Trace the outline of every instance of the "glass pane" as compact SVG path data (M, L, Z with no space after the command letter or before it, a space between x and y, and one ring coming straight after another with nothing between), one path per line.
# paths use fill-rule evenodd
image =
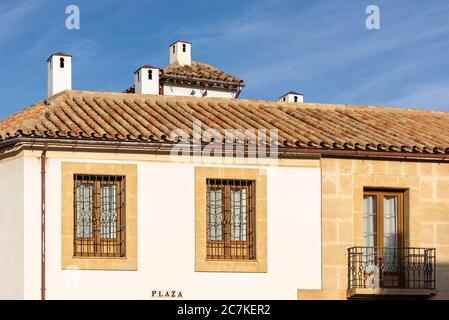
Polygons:
M114 184L101 184L101 193L100 216L100 237L109 239L110 238L116 238L117 232L117 220L118 216L117 209L117 186Z
M373 195L364 195L364 228L363 232L364 238L364 247L373 247L377 246L377 197Z
M391 272L395 271L397 268L397 254L396 250L390 248L396 248L398 245L398 228L397 230L398 222L398 196L385 196L383 201L384 209L384 237L384 252L383 267L384 271Z
M85 183L80 183L76 185L76 232L78 238L92 238L93 222L93 185Z
M247 199L246 189L240 188L231 189L231 241L247 241L247 209L246 205Z
M208 193L208 240L223 240L223 231L224 227L223 223L224 201L224 188L209 188Z
M384 247L396 247L398 238L397 232L398 218L398 196L385 196L384 199Z
M377 227L377 196L371 195L364 195L364 228L363 232L364 240L364 246L367 247L363 258L365 266L365 272L376 272L377 268Z

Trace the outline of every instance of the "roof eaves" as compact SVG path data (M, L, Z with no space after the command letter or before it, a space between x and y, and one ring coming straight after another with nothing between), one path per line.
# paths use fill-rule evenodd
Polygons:
M170 47L177 42L181 42L185 43L192 44L190 41L178 39L178 40L175 41L170 44L169 47Z
M146 64L147 65L144 65L135 70L134 73L135 73L141 69L143 68L154 69L162 70L162 69L156 66L154 66Z
M238 81L240 82L234 81L230 81L216 80L204 78L192 77L181 76L169 74L163 74L161 78L162 80L166 79L170 79L182 81L204 82L208 83L219 84L230 86L237 86L244 87L245 85L243 80Z
M72 57L72 55L64 53L65 52L57 52L52 54L51 54L47 60L47 63L51 58L51 57L56 55L57 56L61 56Z

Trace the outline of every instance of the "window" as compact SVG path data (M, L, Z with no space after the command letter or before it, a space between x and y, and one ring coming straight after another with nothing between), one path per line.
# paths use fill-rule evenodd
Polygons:
M364 246L373 247L387 247L391 248L400 247L402 243L403 230L402 226L403 222L403 193L400 192L365 190L364 195Z
M138 254L137 235L137 165L120 163L79 162L69 161L61 163L61 183L62 187L61 220L61 268L65 270L75 267L81 270L138 270L137 260Z
M183 52L186 52L186 44L183 44L182 47Z
M239 180L207 179L207 259L229 259L250 260L255 258L255 222L254 212L255 194L254 181L248 180Z
M294 102L298 102L298 96L294 96Z
M153 71L152 70L148 70L148 79L151 80L152 80L152 73Z
M175 53L175 45L173 45L173 53Z
M257 168L209 167L195 167L195 272L246 272L263 273L267 272L267 174L265 169Z
M60 68L64 68L64 58L60 58Z
M366 253L364 258L367 271L373 272L377 269L387 272L394 273L398 272L400 248L403 246L404 229L403 224L403 192L376 190L365 190L364 194L363 209L363 215L364 231L363 235L364 247L366 247Z
M90 175L74 174L74 256L117 257L125 257L125 219L124 215L125 207L124 176Z

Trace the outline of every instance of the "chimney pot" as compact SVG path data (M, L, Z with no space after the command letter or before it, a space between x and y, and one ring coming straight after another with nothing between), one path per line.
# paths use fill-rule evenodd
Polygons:
M153 66L149 65L144 65L138 69L134 72L134 76L135 94L159 94L159 74L160 68Z
M47 59L48 69L48 97L65 90L72 90L72 67L71 62L72 56L68 54L62 52L58 52L53 54Z
M191 42L183 40L177 40L169 46L170 58L170 64L177 62L181 65L186 65L190 66L191 64L191 46L192 48Z

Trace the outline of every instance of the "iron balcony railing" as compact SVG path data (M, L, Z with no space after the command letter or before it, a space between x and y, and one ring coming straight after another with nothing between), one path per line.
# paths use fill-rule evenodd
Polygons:
M376 247L352 247L348 249L348 289L361 288L385 288L408 289L435 289L436 279L435 274L436 250L429 248L414 248L410 247L398 248Z

